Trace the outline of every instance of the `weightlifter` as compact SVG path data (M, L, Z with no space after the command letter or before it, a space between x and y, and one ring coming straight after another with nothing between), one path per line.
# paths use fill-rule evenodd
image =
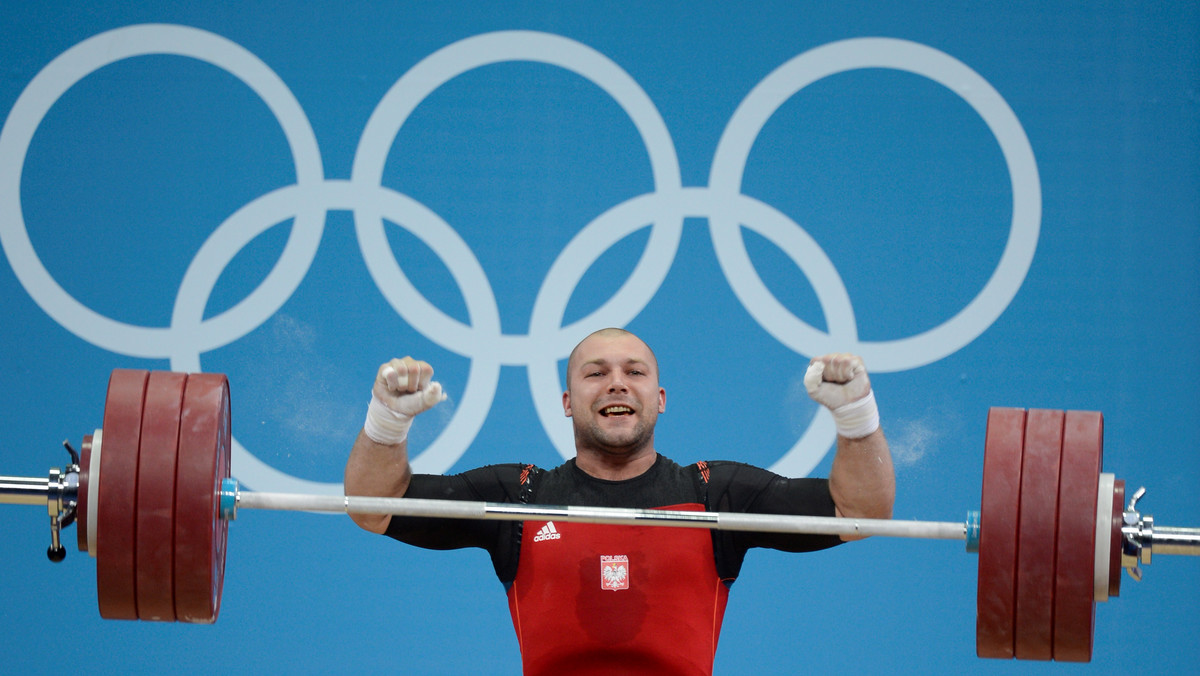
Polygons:
M837 450L828 479L789 479L740 462L708 461L682 466L655 451L654 427L667 402L655 355L641 339L626 330L611 328L594 332L575 347L568 360L564 412L573 421L576 457L551 470L518 464L491 465L452 476L412 474L405 442L413 418L445 398L429 364L408 357L392 360L378 368L366 422L353 447L345 471L347 495L452 499L490 502L890 518L895 492L892 463L866 370L858 356L837 353L812 359L803 381L811 397L832 411L838 428ZM577 674L711 674L727 594L750 547L765 547L792 552L814 551L841 543L839 536L780 534L531 521L454 520L376 515L353 515L361 528L431 550L479 546L490 553L495 572L506 589L526 676Z

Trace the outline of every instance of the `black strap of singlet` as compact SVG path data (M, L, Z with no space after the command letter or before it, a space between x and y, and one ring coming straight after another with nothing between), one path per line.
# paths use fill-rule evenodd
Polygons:
M533 503L533 498L538 478L540 477L541 469L531 464L524 466L519 476L519 488L518 499L521 504L529 504Z
M710 476L710 469L706 461L700 461L695 464L696 473L693 476L697 493L697 501L704 506L706 510L711 511L708 499L708 491Z
M718 575L722 582L728 586L732 584L737 576L737 570L740 566L740 559L731 548L734 547L733 539L729 534L713 529L711 533L714 551L714 557ZM696 489L698 502L703 505L706 511L715 511L714 506L710 504L710 487L711 469L707 461L700 461L694 465L696 471L693 476ZM733 561L738 561L736 565L732 564Z
M511 522L507 530L510 535L510 545L507 549L507 554L501 556L499 562L494 562L497 574L502 583L507 587L514 581L517 571L523 533L523 522ZM520 504L533 504L537 485L543 470L531 464L524 466L519 474L517 496Z

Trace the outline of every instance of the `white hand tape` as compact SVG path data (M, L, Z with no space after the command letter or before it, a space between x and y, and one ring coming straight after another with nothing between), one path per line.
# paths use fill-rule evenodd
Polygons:
M363 429L367 437L381 445L395 445L405 441L414 417L391 409L373 393Z
M872 433L880 427L878 409L873 390L865 397L833 409L832 412L839 435L851 439L864 438Z

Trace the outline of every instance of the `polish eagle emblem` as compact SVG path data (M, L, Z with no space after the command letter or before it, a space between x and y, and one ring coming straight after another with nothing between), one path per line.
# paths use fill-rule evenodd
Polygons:
M601 588L607 590L629 589L629 565L628 556L601 556Z

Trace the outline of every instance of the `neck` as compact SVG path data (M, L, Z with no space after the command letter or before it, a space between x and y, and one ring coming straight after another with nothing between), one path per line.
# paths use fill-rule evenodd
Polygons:
M634 478L644 473L652 467L657 457L657 453L651 444L633 453L612 453L595 449L577 448L576 465L587 474L598 479L617 481Z

